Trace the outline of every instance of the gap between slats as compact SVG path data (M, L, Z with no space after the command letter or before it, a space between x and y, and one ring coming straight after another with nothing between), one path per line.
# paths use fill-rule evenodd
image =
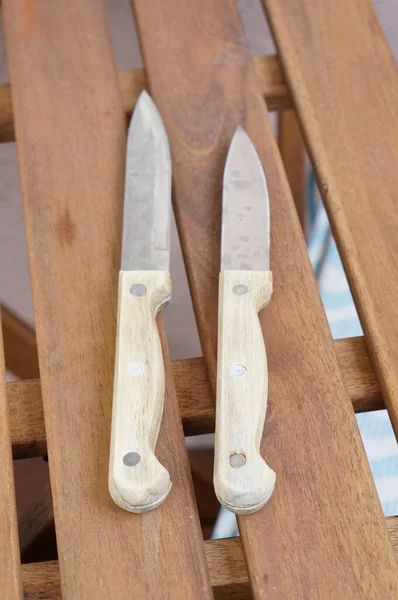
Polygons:
M43 412L41 397L40 381L37 379L7 383L7 388L11 425L11 434L14 458L22 458L45 455L46 445ZM173 361L174 377L184 429L186 435L195 435L214 431L214 409L206 374L203 358L195 358ZM384 406L379 387L366 347L364 338L348 338L334 341L334 344L347 390L355 412L360 412L383 409Z

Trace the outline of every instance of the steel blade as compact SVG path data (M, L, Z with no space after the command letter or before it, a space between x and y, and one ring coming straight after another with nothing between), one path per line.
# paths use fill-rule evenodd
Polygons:
M156 107L148 93L144 91L140 95L132 117L128 133L125 186L121 266L121 270L169 270L171 195L171 163L168 139L162 120Z
M224 171L222 224L221 259L221 270L269 270L270 258L270 220L269 199L265 176L260 160L254 146L245 131L239 127L234 134L229 150Z

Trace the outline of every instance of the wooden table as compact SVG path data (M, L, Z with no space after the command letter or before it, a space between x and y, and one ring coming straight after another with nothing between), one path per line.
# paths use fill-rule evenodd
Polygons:
M353 412L386 407L398 434L398 197L398 85L396 67L369 1L268 0L266 8L278 49L278 57L250 57L234 0L135 0L133 6L144 57L145 71L115 72L103 0L56 2L49 0L3 0L3 12L12 94L12 110L9 85L0 86L0 139L17 143L35 313L40 379L4 384L3 366L0 370L0 442L2 451L0 505L0 589L7 599L26 598L85 600L245 598L290 599L398 599L398 518L384 520ZM166 502L155 511L141 515L128 514L111 503L107 488L116 308L116 284L119 265L127 119L142 88L148 87L162 114L170 139L173 164L174 206L204 357L171 363L160 318L167 377L167 397L158 448L159 457L171 474L174 488ZM240 538L203 542L183 435L213 431L216 372L217 293L222 172L231 135L238 124L246 129L259 151L269 186L272 213L271 258L276 293L260 319L267 341L270 375L269 406L262 448L277 474L277 487L271 502L255 515L239 517ZM365 330L365 339L332 340L309 261L286 172L265 111L295 109ZM15 458L48 455L59 561L19 565L9 437ZM286 161L290 184L293 176Z

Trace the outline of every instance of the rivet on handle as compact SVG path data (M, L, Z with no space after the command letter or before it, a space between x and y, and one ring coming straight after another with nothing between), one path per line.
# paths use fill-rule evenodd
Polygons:
M246 457L244 453L240 452L235 452L230 455L229 459L230 465L234 468L239 468L243 467L246 463Z
M124 455L123 460L124 465L131 467L135 466L140 462L141 458L140 454L136 452L129 452Z
M143 297L146 295L147 291L147 287L143 284L137 283L139 284L133 284L130 288L130 292L133 296L138 297Z
M244 375L246 373L247 369L245 365L241 364L235 364L231 366L230 370L232 375L239 377Z
M238 285L234 285L232 289L235 294L239 295L243 295L247 293L248 292L248 288L246 285L242 284L236 284Z

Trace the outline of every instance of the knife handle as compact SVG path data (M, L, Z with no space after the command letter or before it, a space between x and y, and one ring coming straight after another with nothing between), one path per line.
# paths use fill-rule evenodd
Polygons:
M170 477L168 472L155 457L155 448L163 412L165 380L162 350L156 322L156 315L171 298L171 284L169 272L160 271L120 271L119 278L117 327L109 474L109 489L111 497L118 506L130 512L139 513L153 509L160 505L167 496L171 487Z
M271 497L275 484L275 473L266 463L260 455L260 445L265 418L267 402L268 382L267 361L264 340L258 316L258 312L269 303L272 293L272 273L268 271L222 271L219 280L218 347L216 422L214 484L216 494L221 504L228 509L238 514L250 514L261 508Z

